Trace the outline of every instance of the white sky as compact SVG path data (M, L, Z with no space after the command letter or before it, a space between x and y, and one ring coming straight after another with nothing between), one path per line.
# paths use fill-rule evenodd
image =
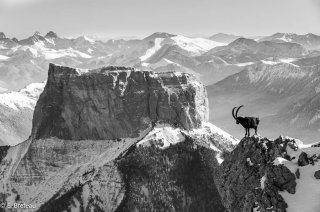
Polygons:
M45 0L0 0L0 29L9 37L16 37L20 39L31 35L37 30L44 34L51 29L61 36L96 35L102 37L133 36L143 37L155 32L166 32L187 35L210 35L221 32L243 35L268 35L277 32L292 32L302 34L311 32L320 34L320 0L160 0Z

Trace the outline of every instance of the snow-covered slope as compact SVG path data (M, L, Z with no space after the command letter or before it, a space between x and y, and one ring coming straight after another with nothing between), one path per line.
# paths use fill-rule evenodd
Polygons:
M319 196L320 198L320 179L315 179L315 172L320 170L320 162L317 161L316 157L320 157L320 147L315 145L310 144L305 146L302 142L295 139L288 138L298 143L298 148L295 152L292 148L287 148L287 153L293 160L289 160L279 157L274 162L275 165L283 165L287 167L295 176L298 170L299 174L296 180L297 185L295 194L291 194L285 191L280 193L284 199L288 205L288 212L299 212L303 211L314 212L318 212L320 207ZM309 158L315 156L316 161L312 165L311 163L304 166L299 165L298 161L300 156L302 152L306 153Z
M31 130L33 111L40 94L42 93L45 83L33 83L18 92L13 92L1 94L0 95L0 146L5 145L15 145L25 140L30 136Z
M45 83L33 83L17 92L13 92L0 94L0 105L1 105L8 108L9 109L17 110L25 108L29 108L29 109L33 110L40 94L42 93Z

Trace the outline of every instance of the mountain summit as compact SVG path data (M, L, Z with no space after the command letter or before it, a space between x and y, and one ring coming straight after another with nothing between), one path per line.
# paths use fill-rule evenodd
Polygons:
M51 31L50 31L44 36L47 38L57 38L58 36L55 32Z
M195 82L195 79L191 75L184 73L179 74L173 73L157 73L145 71L136 71L132 68L120 67L107 67L88 71L69 68L50 64L48 82L37 104L33 121L33 126L32 137L38 139L52 137L57 137L62 139L73 140L96 139L94 140L113 139L128 137L137 137L140 131L144 130L158 122L163 122L182 127L187 130L200 127L202 122L208 120L208 104L204 87L200 84ZM83 107L87 102L91 102L89 107ZM99 95L95 94L95 90L99 90ZM99 86L105 84L107 82L106 86Z
M4 33L2 32L0 32L0 39L5 39L6 37Z

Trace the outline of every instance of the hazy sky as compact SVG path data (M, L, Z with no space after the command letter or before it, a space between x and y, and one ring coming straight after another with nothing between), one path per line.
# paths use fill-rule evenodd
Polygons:
M132 36L146 36L154 32L166 32L187 35L210 35L221 32L243 35L267 35L275 32L320 33L320 0L160 0L37 0L0 0L0 30L6 33L8 37L16 36L20 39L33 34L36 30L44 34L51 29L61 36L96 35L103 37Z

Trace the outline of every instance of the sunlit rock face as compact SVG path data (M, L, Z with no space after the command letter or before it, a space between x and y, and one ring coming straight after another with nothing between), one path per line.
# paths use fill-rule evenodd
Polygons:
M137 137L139 133L157 122L164 122L188 130L200 127L202 122L208 120L208 103L205 90L202 84L198 83L193 76L185 73L176 73L172 72L158 73L143 71L137 71L132 68L120 67L109 67L92 70L82 70L59 66L51 64L49 70L47 83L43 93L40 97L34 113L32 136L35 139L53 137L72 140L93 139L112 139L128 137Z

